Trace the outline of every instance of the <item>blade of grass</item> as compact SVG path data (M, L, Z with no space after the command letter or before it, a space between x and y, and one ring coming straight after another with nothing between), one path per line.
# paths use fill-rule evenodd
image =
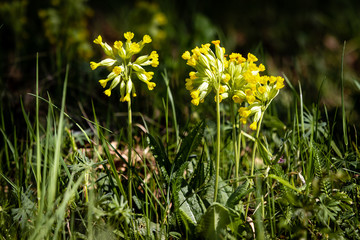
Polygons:
M39 57L37 52L36 59L36 109L36 174L37 190L38 210L38 214L40 214L40 209L42 209L41 204L41 191L42 193L41 186L41 164L42 160L41 153L40 145L39 118L39 78L38 59Z
M7 142L5 141L4 147L6 162L7 169L10 170L10 166L9 151ZM1 128L4 132L6 131L5 126L4 114L2 102L0 106L1 118ZM1 166L0 169L2 171L4 171L3 166Z
M346 121L346 115L344 99L344 58L345 52L346 42L345 40L342 52L341 65L341 98L342 114L342 118L343 134L346 151L348 150L348 141Z
M167 71L165 68L163 75L162 73L162 75L166 85L167 89L167 96L170 102L172 110L173 117L173 121L176 138L176 146L179 146L179 142L180 140L179 135L179 131L177 123L176 111L173 96L170 88L169 81Z
M55 199L57 187L57 180L60 169L61 148L62 142L62 135L64 124L64 112L66 95L67 83L68 79L69 65L67 65L64 83L62 99L62 103L61 107L60 118L58 126L57 136L55 146L54 158L51 171L48 200L48 206L51 206Z

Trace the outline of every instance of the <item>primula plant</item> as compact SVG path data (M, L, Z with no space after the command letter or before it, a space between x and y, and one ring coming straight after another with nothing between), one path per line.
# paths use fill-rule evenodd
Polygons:
M248 52L247 59L238 53L231 53L229 56L225 55L225 48L221 47L219 39L211 42L215 47L215 53L210 49L211 44L207 43L195 48L191 50L192 54L187 50L182 56L183 60L187 60L187 64L197 70L189 72L189 78L186 79L186 89L190 91L192 102L196 106L203 102L205 98L213 89L216 95L215 98L217 113L217 144L216 167L216 175L214 201L217 201L218 182L220 163L220 107L219 103L226 99L230 99L231 110L234 102L239 105L240 123L246 124L250 116L254 116L249 128L253 130L258 130L256 137L258 137L261 121L264 113L266 109L279 92L280 89L284 87L284 80L282 77L266 76L261 76L260 73L266 70L263 64L256 65L257 57ZM232 109L231 111L233 126L233 139L236 163L235 172L236 179L238 178L239 156L240 149L237 144L235 126L236 121ZM251 176L253 173L256 145L253 150L253 158Z
M135 75L138 79L147 84L148 90L153 90L156 84L150 80L153 78L154 72L147 72L143 67L151 65L153 67L157 67L159 64L159 57L156 51L152 51L149 55L145 55L137 56L143 49L145 45L152 42L150 35L144 35L142 40L138 42L133 42L134 33L130 32L126 32L124 35L126 42L119 41L115 41L112 48L108 43L102 41L102 37L99 35L94 41L94 43L100 45L106 54L107 58L97 63L95 62L90 62L91 69L94 70L100 66L108 67L111 71L107 78L99 80L100 85L104 88L111 82L109 87L103 92L110 97L112 91L116 86L120 85L120 102L128 102L128 139L129 143L128 160L130 167L128 170L128 176L129 182L128 191L129 205L132 209L132 177L131 168L133 165L132 156L132 122L131 97L136 97L135 86L133 82L133 76Z
M138 79L147 84L149 90L153 90L156 84L150 80L153 78L154 72L148 72L142 67L151 65L153 67L157 67L159 64L158 55L156 51L152 51L149 55L138 56L133 62L133 57L141 52L146 43L151 43L152 39L149 35L145 35L141 42L132 42L134 35L132 32L128 32L124 34L126 40L124 43L121 41L115 41L112 48L108 43L102 41L102 37L99 35L94 41L95 44L99 44L103 49L108 58L105 59L100 62L90 62L91 69L94 70L100 66L110 67L111 71L107 78L99 80L100 85L105 88L108 82L111 82L110 87L103 92L109 97L113 88L120 84L120 92L121 96L120 101L124 102L125 101L129 102L131 96L136 97L135 87L132 80L132 75L136 75Z

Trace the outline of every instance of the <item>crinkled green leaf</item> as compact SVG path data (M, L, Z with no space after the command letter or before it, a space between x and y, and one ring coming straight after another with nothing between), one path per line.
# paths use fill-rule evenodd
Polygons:
M220 203L214 202L206 211L201 218L199 223L196 229L197 234L204 238L205 239L223 239L222 231L226 226L226 225L230 223L230 218L229 216L230 214L228 209Z

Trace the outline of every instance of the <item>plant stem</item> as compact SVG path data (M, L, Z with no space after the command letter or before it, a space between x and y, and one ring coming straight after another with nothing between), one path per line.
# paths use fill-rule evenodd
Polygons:
M128 102L128 158L129 166L130 166L128 170L128 196L129 206L131 210L132 208L132 169L133 165L132 160L132 120L131 101L131 97L130 100Z
M261 125L265 111L267 107L270 103L266 106L266 107L264 111L262 113L259 121L257 130L254 144L253 148L252 157L252 162L250 176L252 176L254 175L254 171L255 161L257 147L258 143L258 139L261 128ZM249 208L251 194L249 194L247 203L245 215L245 219L247 219L248 208ZM253 185L253 183L254 182L250 181L250 184Z
M37 158L36 167L36 171L37 191L38 208L38 212L39 214L42 208L41 203L41 196L42 192L41 185L41 161L42 163L41 154L40 143L39 122L39 81L38 58L38 54L37 52L36 63L36 160Z
M220 160L220 146L221 148L220 139L221 141L220 134L220 109L219 92L219 88L217 88L216 97L216 104L217 118L216 116L217 124L217 143L216 162L216 170L215 187L214 198L214 202L218 201L217 200L217 197L219 180L219 176Z
M236 187L239 186L238 178L239 164L239 158L237 142L236 133L236 117L234 113L234 105L231 101L230 108L231 113L232 129L233 146L234 150L235 166L235 177L236 181L235 185Z
M251 177L254 173L255 160L257 147L258 143L258 139L261 127L261 123L263 118L264 112L262 112L258 125L257 131L256 134L255 141L252 154L252 160L251 171L250 175Z

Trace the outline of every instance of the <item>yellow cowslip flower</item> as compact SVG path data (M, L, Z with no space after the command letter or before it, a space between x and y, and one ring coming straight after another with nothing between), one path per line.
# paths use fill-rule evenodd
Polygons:
M121 49L121 48L123 45L122 41L115 41L114 44L114 48L119 49L117 50Z
M108 58L106 59L105 59L98 63L96 63L92 61L90 62L90 66L92 70L94 70L98 67L100 66L104 66L109 67L115 64L116 62L116 60Z
M188 62L186 63L197 71L191 71L185 81L185 88L190 91L191 101L195 106L204 101L204 98L213 90L219 90L219 102L227 98L231 98L233 102L240 104L240 122L244 124L247 122L247 119L253 116L252 124L250 126L251 129L256 130L258 126L257 125L263 112L274 97L278 94L279 90L284 87L284 79L280 77L268 76L259 75L266 70L264 64L256 64L258 58L251 53L247 53L247 59L238 53L232 53L225 56L225 48L220 46L220 40L211 41L216 51L210 50L211 44L207 43L188 51L184 52L181 57Z
M131 41L133 39L134 35L135 34L131 32L127 32L123 34L125 35L124 36L127 41Z
M104 79L99 80L100 85L105 88L108 82L111 82L110 87L103 92L108 96L111 96L111 92L116 86L120 85L120 101L130 101L131 97L136 97L135 88L132 81L132 74L134 74L142 81L147 84L148 90L153 90L156 85L155 83L149 81L153 78L154 72L148 72L142 67L151 65L153 67L157 67L159 64L159 57L156 51L152 51L150 55L144 55L134 58L133 56L139 53L143 48L144 44L150 43L152 40L149 35L144 35L140 42L134 42L130 41L134 38L134 33L130 32L123 33L127 42L115 41L112 47L105 42L100 35L94 40L94 43L100 45L103 49L108 58L105 59L98 63L91 61L90 64L91 69L94 70L101 66L110 67L110 74Z
M151 43L152 41L151 37L148 35L144 35L143 39L143 43Z
M99 80L99 82L103 88L105 88L107 83L109 80L110 79L103 79Z
M260 86L258 89L259 93L263 94L264 93L266 92L266 87L264 86Z
M218 46L220 44L220 40L213 40L212 43L216 46Z
M99 64L94 62L90 62L90 66L92 70L95 70L99 65Z
M117 66L115 66L112 71L113 72L117 75L121 74L122 70L121 67Z
M154 82L146 82L149 90L153 90L156 85Z
M185 85L187 90L191 91L192 89L193 91L192 80L193 79L187 78L186 80L186 84Z
M190 51L186 51L182 54L182 58L187 61L187 65L192 67L197 71L191 71L189 74L189 78L186 79L186 89L190 91L190 94L192 98L191 102L195 105L204 102L204 99L213 89L216 93L217 89L221 95L219 98L219 102L223 99L228 97L227 91L228 91L227 83L231 77L226 71L225 64L226 60L224 55L225 49L220 46L220 40L215 40L211 42L215 47L215 52L211 48L211 44L209 43L201 44L201 48L197 46Z
M100 34L93 42L96 44L101 44L102 42L102 38Z
M188 59L187 64L190 66L195 67L196 66L196 62L195 58L191 57L192 58Z
M128 101L126 102L130 101L130 95L131 94L127 93L126 94L122 99L121 97L120 101L123 102Z
M185 51L182 56L182 57L184 60L188 60L192 57L191 56L189 51Z
M249 129L256 130L257 128L257 122L254 121L249 127L251 128Z
M140 52L141 48L140 50L140 45L138 43L132 42L130 46L130 51L135 54L138 54L136 53Z
M244 99L237 95L233 95L232 100L236 103L242 104L240 103L242 103Z
M222 102L223 99L222 95L219 95L219 102ZM217 102L217 99L215 95L214 97L214 101Z
M110 97L111 95L111 91L112 90L108 89L104 91L105 94Z
M284 82L284 78L280 77L277 77L276 82L276 89L278 90L284 87L284 83L282 82Z
M248 60L248 61L253 62L257 62L258 60L258 58L254 55L250 53L248 53L248 58L247 56Z
M255 98L254 95L250 95L246 96L246 99L249 104L251 104L255 102Z

